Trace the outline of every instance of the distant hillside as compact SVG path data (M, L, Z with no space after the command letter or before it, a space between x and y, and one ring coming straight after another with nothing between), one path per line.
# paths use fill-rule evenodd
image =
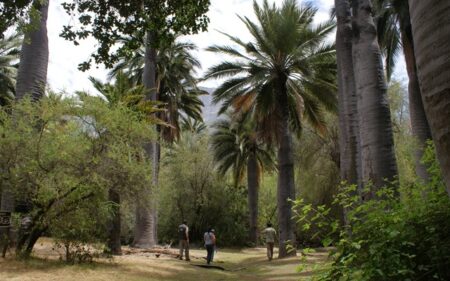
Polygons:
M214 105L212 102L212 97L211 95L214 90L213 88L201 87L202 90L207 91L210 95L206 95L200 96L200 98L204 104L203 111L203 118L206 124L210 125L211 124L217 119L217 112L219 111L220 105L221 104Z

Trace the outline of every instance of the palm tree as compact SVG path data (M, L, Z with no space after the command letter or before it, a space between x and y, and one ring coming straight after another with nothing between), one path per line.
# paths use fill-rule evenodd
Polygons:
M443 176L446 183L447 190L450 197L450 131L448 128L448 120L450 120L450 101L449 97L450 89L450 46L447 41L450 36L450 1L429 1L409 0L409 9L410 13L415 56L420 88L426 114L436 148L438 158L440 162Z
M370 199L375 197L375 191L379 188L385 186L387 182L392 182L395 178L397 174L397 168L395 156L393 136L389 105L387 97L387 88L381 53L377 40L377 34L374 22L372 17L371 0L360 0L358 1L352 1L353 9L353 42L352 49L356 91L358 98L358 107L362 171L362 179L364 183L372 183L373 188L365 195L363 199Z
M263 168L274 169L274 164L272 158L271 152L267 145L263 143L256 133L254 122L247 116L238 116L238 118L232 118L232 112L229 112L224 119L219 120L213 125L214 131L211 137L211 144L214 154L214 158L218 166L218 170L220 174L225 175L230 169L233 173L234 182L236 186L241 182L246 171L247 177L249 218L249 241L256 245L258 240L258 204L259 182Z
M298 6L295 0L285 0L280 8L265 1L261 7L254 1L254 11L258 20L257 24L246 17L240 18L253 37L253 41L246 43L236 37L224 34L241 49L225 46L213 46L208 48L209 51L227 55L236 58L210 68L205 75L206 78L228 78L213 94L215 102L222 102L221 113L231 106L242 112L248 111L262 132L266 132L265 137L267 141L278 143L278 217L280 236L279 257L296 254L295 248L288 253L288 243L295 243L294 224L291 217L291 199L295 198L292 140L292 132L300 132L304 118L316 128L321 130L325 129L323 113L325 109L334 109L336 105L335 87L336 67L334 46L323 42L334 29L334 23L326 22L314 27L312 23L317 10L309 4Z
M44 95L47 78L47 73L49 53L47 31L47 24L49 1L34 0L33 7L40 12L39 15L39 22L35 23L32 22L30 31L25 34L21 50L19 67L17 79L16 94L16 98L20 99L27 95L31 96L33 100L38 100Z
M400 0L379 0L375 2L375 7L377 14L376 18L378 35L380 45L384 53L388 79L390 79L395 63L395 54L401 49L404 54L409 81L408 89L409 95L409 107L412 131L418 141L419 145L415 155L416 159L416 173L422 180L427 181L428 175L426 168L421 162L423 154L423 150L426 144L427 140L431 139L431 133L424 109L417 74L416 60L414 54L414 46L411 27L408 2Z
M15 89L20 49L21 38L18 33L17 34L4 38L0 40L0 106L4 106L8 104L15 99Z
M156 92L157 100L165 105L165 111L158 114L158 118L171 125L157 128L160 135L164 141L171 143L180 138L180 122L185 118L191 118L194 120L202 121L202 111L203 103L198 96L208 94L197 87L197 81L194 76L196 68L200 68L200 62L190 53L197 49L194 44L176 41L165 45L156 51ZM144 71L144 66L145 48L142 47L137 50L131 59L122 59L109 74L111 78L122 72L129 76L134 85L138 85L142 83L142 75Z
M163 45L157 50L148 43L137 50L131 59L122 59L119 63L110 73L110 77L116 76L118 72L122 71L130 77L135 85L144 84L148 92L147 99L164 103L166 110L158 113L157 117L171 126L155 126L159 138L171 143L180 137L180 121L184 118L191 118L202 122L201 111L203 104L198 96L205 93L197 87L194 77L195 69L200 66L199 61L194 58L190 52L196 49L194 45L189 43L173 42ZM137 215L135 246L144 248L155 245L157 240L157 213L156 202L153 202L150 207L138 206ZM160 153L159 142L145 145L153 163L153 170L154 186L157 186ZM154 84L149 82L154 75ZM151 67L154 60L155 66ZM148 32L149 37L153 35Z

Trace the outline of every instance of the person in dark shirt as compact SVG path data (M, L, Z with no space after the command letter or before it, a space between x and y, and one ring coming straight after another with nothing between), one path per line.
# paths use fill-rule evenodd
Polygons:
M190 261L189 254L189 229L187 225L187 221L185 219L182 224L178 226L179 240L180 255L179 259L182 260L183 258L183 249L185 253L185 257L186 261Z

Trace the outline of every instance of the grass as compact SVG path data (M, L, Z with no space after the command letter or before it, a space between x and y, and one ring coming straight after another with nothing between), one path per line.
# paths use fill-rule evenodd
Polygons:
M162 255L158 258L153 253L141 253L116 257L112 260L101 259L92 264L68 265L58 260L59 254L52 250L51 242L47 239L39 240L32 258L26 261L22 261L12 258L0 259L0 280L35 281L33 280L46 281L54 280L63 281L117 281L121 280L134 281L154 281L165 280L172 281L223 281L228 280L251 281L272 281L307 280L315 274L320 266L326 263L327 257L326 251L318 251L310 255L306 262L297 257L267 261L264 248L260 248L237 250L224 249L215 254L215 264L224 267L225 271L194 266L192 264L204 264L205 250L191 249L191 262L181 261L169 256ZM305 268L300 274L296 270L301 263Z

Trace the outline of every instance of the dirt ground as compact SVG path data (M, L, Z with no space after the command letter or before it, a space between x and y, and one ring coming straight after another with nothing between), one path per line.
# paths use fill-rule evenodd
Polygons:
M91 264L68 265L59 260L59 254L53 248L51 240L42 238L37 244L32 259L25 261L20 261L10 256L5 259L0 259L0 280L23 281L80 281L155 281L159 280L188 281L223 281L228 280L251 281L276 281L307 280L314 276L327 261L327 252L320 249L309 255L306 261L302 261L299 256L279 260L275 259L269 262L265 255L265 248L256 248L236 250L232 249L219 249L215 255L214 264L226 270L222 270L195 266L205 264L206 251L201 249L191 249L191 262L180 261L168 252L176 254L177 250L173 248L158 257L156 253L136 252L124 246L124 252L128 254L111 259L100 259ZM301 274L297 271L299 267L305 267Z

